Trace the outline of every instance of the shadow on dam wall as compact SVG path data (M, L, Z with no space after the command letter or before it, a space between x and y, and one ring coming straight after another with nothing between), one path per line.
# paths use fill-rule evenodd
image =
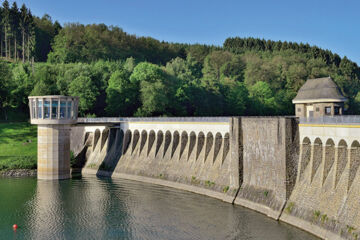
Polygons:
M344 142L335 143L331 139L327 141L318 139L312 142L308 138L300 139L298 119L291 117L231 117L222 119L222 123L196 121L198 130L187 129L178 122L148 124L150 122L122 123L109 127L105 124L86 124L73 127L71 133L71 145L83 174L94 174L101 176L118 177L168 186L206 195L255 210L275 219L289 223L323 238L332 239L357 239L360 228L360 203L358 198L360 191L360 178L357 173L360 165L360 144L356 142L348 143Z
M221 122L204 122L209 128L198 126L196 131L183 126L177 130L173 125L180 124L176 122L164 124L164 128L158 127L143 129L132 128L125 124L116 127L94 126L77 126L72 129L72 147L78 161L83 163L82 173L92 173L101 176L119 177L148 182L174 187L215 197L227 202L233 202L240 186L239 163L239 143L230 140L239 139L231 136L238 133L239 119L226 118ZM190 122L189 125L195 124L202 125L198 122ZM235 152L230 150L236 148ZM219 131L216 130L219 125Z

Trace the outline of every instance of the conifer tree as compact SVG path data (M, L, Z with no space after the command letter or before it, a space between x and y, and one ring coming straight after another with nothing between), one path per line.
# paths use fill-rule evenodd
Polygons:
M9 2L6 0L3 3L2 20L2 24L4 33L5 51L5 57L8 58L8 39L10 24L10 19L9 21L10 15Z

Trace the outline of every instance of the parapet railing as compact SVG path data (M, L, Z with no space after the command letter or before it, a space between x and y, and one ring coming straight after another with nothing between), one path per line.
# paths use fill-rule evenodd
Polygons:
M299 118L300 122L300 124L342 124L347 124L351 125L360 124L360 115L342 115L340 116L327 116L317 117Z
M78 118L77 123L111 123L132 122L229 122L230 118L231 117L140 117L136 118L132 117L127 118L121 117L115 118L117 117L105 117L103 118Z

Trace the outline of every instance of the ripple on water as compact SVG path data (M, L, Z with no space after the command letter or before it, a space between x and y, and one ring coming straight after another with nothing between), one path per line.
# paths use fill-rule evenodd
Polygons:
M204 196L161 186L121 179L105 179L93 177L83 177L85 178L60 181L37 181L33 179L0 180L0 202L2 206L0 210L0 231L4 239L72 239L147 239L151 240L170 239L174 240L191 239L268 239L273 240L292 239L316 239L316 238L300 230L270 219L258 213ZM15 237L10 226L16 222L20 227Z

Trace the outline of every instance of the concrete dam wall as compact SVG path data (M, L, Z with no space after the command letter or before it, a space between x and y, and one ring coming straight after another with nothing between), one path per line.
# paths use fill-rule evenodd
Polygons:
M242 161L243 169L243 181L239 193L236 198L235 203L263 213L275 219L279 219L282 210L295 184L298 158L298 136L299 138L297 122L295 118L275 117L243 117L241 120L241 132L243 155Z
M150 118L147 119L126 119L122 122L109 125L97 125L92 123L76 127L72 129L73 150L76 156L84 158L83 172L115 177L120 177L170 186L211 196L232 203L240 185L239 175L238 137L233 136L238 133L239 122L236 118L186 118L182 119Z
M280 219L294 225L325 238L332 239L344 238L345 239L358 239L360 227L360 203L359 199L360 187L360 176L359 172L360 160L360 146L359 142L360 134L360 130L359 126L353 124L349 125L343 125L339 124L335 125L324 125L300 124L300 147L299 166L296 185L288 201L285 209Z
M348 131L349 138L344 137L344 132L338 133L335 129L330 132L335 136L327 136L324 129L306 128L299 124L297 118L289 117L222 117L220 118L125 118L79 119L77 125L71 129L71 147L84 173L123 178L163 185L203 194L246 207L262 213L274 219L286 222L308 231L320 237L330 239L357 239L360 228L360 203L358 199L360 188L358 170L360 163L360 144L356 140L357 132Z

